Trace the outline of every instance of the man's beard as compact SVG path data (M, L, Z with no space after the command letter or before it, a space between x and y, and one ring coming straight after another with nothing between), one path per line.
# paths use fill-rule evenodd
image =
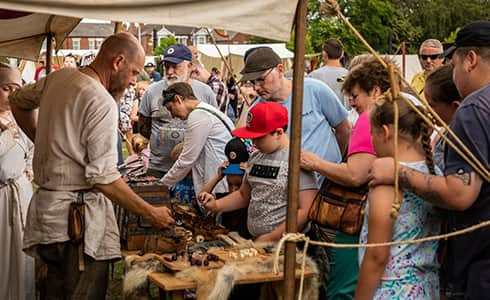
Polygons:
M169 78L168 75L165 75L165 79L166 79L169 85L171 85L175 83L183 82L187 82L189 73L188 69L185 69L181 75L177 75L177 74L172 75L172 78Z

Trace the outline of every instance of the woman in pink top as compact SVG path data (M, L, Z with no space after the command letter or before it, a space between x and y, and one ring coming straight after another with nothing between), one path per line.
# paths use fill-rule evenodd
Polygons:
M359 117L352 131L347 154L347 159L340 163L335 163L323 160L313 153L305 151L301 152L301 168L318 172L328 180L350 187L360 187L368 182L368 172L376 156L371 137L369 118L369 112L373 106L377 97L381 96L390 86L388 71L373 57L368 58L358 65L351 69L342 86L342 91L349 96L349 104L358 112ZM333 248L332 253L330 279L327 289L327 299L337 299L352 298L355 290L359 268L357 256L357 249L347 249ZM336 232L335 243L358 243L359 237L345 234L341 232Z

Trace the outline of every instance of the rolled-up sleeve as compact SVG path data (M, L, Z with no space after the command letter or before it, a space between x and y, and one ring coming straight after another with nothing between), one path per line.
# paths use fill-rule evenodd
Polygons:
M88 163L85 169L85 175L86 179L89 184L109 184L120 178L120 174L117 168L117 129L118 121L117 106L115 102L113 103L100 103L99 107L92 109L89 107L84 124L88 126L84 129L86 138L85 140L87 152ZM93 106L98 105L95 100Z
M33 110L39 107L43 89L45 84L46 77L45 77L35 83L26 85L20 89L16 91L9 96L9 102L14 105L22 109L27 110Z

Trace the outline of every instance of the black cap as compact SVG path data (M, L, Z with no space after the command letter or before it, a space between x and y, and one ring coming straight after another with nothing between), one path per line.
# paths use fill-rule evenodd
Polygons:
M282 62L280 58L271 47L258 47L248 54L248 56L245 62L245 67L241 71L242 77L240 81L254 80L258 78L264 74L268 70L275 67Z
M242 140L238 138L233 138L226 144L225 149L225 154L228 158L229 166L223 170L223 174L228 175L239 175L244 174L244 170L240 169L240 163L247 162L249 158L249 154L246 146Z
M152 62L148 62L145 66L146 67L155 67L155 66Z
M451 58L454 52L457 48L464 47L469 47L490 46L490 21L482 20L478 20L480 21L475 21L463 26L457 34L454 44L444 52L441 56L442 58L446 57Z

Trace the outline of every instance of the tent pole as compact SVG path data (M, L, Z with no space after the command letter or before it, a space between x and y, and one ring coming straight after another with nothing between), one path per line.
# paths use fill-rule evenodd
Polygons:
M47 34L46 41L47 48L46 49L46 67L45 65L46 76L51 72L52 68L52 60L53 40L53 34L52 32L48 32Z
M304 63L306 28L307 0L299 0L296 11L295 22L295 50L293 76L293 83L290 128L289 176L288 179L288 197L287 210L286 233L297 233L297 214L299 194L299 178L300 170L299 163L301 147L301 115L303 103L304 75ZM285 246L284 283L285 299L293 300L295 296L295 280L296 258L296 242L292 241L287 241Z

